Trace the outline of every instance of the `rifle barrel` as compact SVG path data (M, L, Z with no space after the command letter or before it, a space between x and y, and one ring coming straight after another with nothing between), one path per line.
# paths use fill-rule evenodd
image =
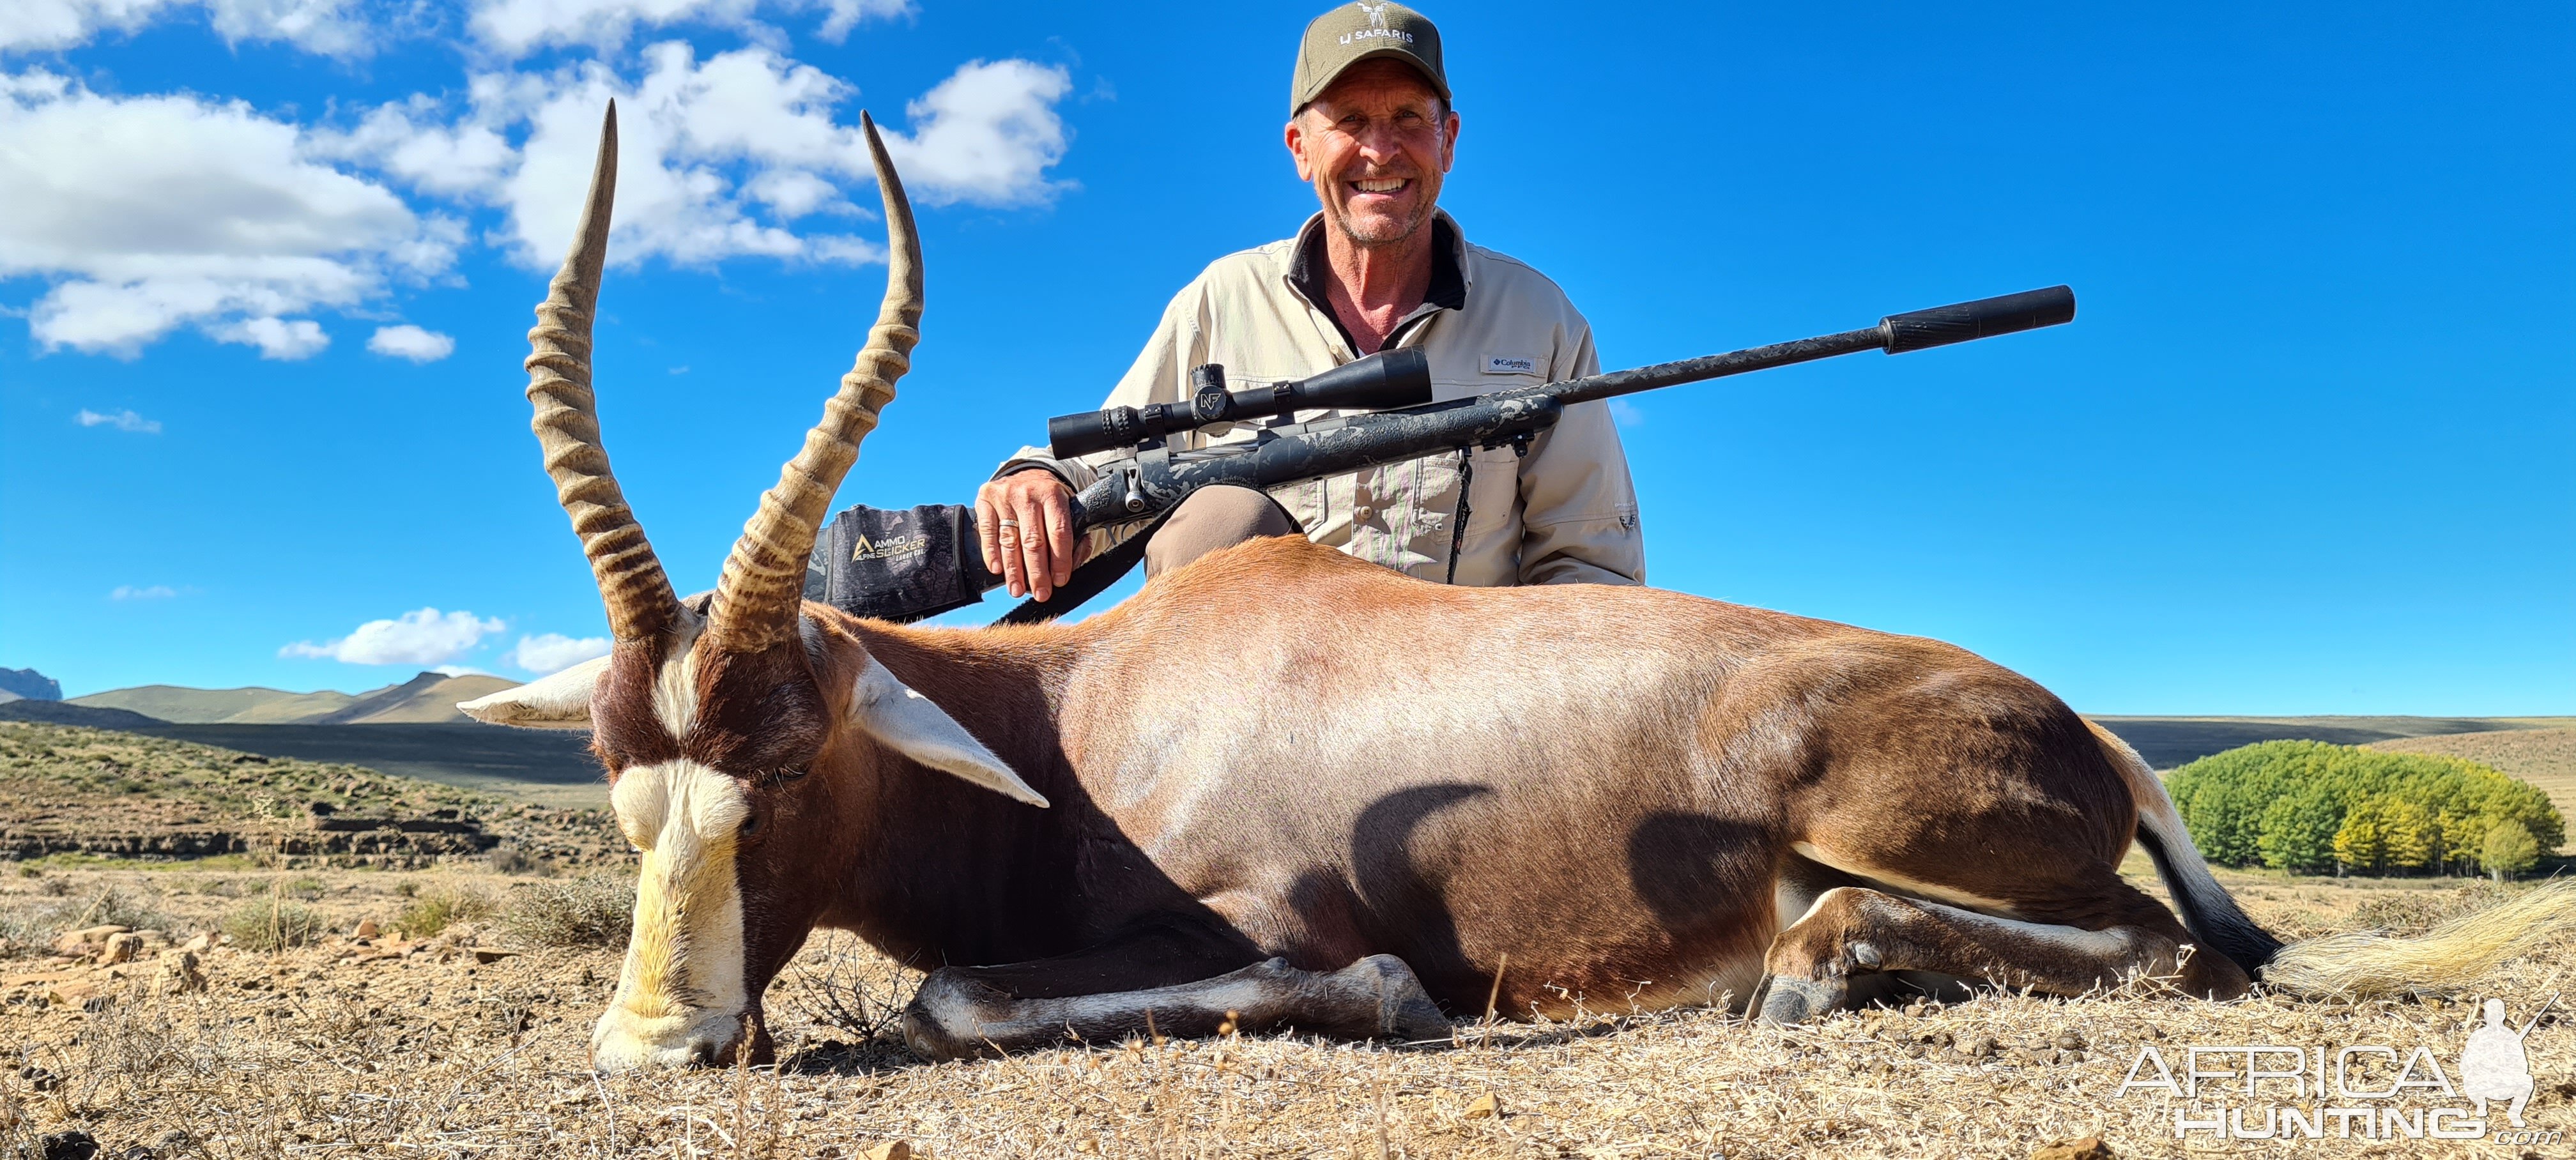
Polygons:
M2073 319L2076 304L2070 286L2059 286L1889 316L1873 327L1597 375L1550 385L1546 391L1567 405L1871 350L1899 353L2065 323Z

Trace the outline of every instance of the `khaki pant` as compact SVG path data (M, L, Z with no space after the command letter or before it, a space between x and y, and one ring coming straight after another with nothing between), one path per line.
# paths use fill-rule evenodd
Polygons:
M1251 488L1225 485L1202 488L1188 496L1153 535L1143 557L1148 579L1187 564L1208 553L1254 538L1304 533L1301 525L1267 494Z

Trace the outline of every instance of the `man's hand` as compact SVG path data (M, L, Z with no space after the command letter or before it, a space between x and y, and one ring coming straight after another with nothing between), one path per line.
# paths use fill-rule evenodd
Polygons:
M1071 531L1071 489L1052 471L1030 467L984 483L976 498L976 517L986 569L1004 578L1011 597L1033 594L1041 601L1049 599L1057 586L1067 583L1074 567L1088 554L1087 541Z

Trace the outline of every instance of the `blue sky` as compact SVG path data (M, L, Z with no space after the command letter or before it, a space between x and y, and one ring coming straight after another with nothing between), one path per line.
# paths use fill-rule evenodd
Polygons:
M1848 328L1896 311L2067 281L2083 305L2071 327L1895 359L1865 356L1639 397L1623 420L1658 586L1954 641L2040 679L2082 710L2111 713L2572 713L2576 698L2576 20L2564 4L1988 8L1484 4L1436 6L1466 127L1445 202L1473 238L1550 272L1592 319L1606 364L1638 364ZM75 694L146 682L361 690L441 662L525 677L604 633L596 598L526 432L522 339L568 225L599 97L621 95L629 165L597 359L606 437L629 495L683 590L701 587L863 337L882 286L874 189L853 168L848 135L864 106L894 130L922 211L931 293L918 365L841 495L842 503L956 502L1051 414L1097 404L1179 285L1221 253L1286 235L1313 207L1278 144L1290 52L1312 5L1086 6L883 0L21 0L0 23L0 517L0 665L41 668Z

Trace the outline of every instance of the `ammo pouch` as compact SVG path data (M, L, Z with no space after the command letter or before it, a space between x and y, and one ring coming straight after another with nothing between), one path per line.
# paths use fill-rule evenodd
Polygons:
M877 509L861 505L840 512L818 535L805 582L804 598L831 604L855 615L898 622L914 621L980 602L984 592L1002 582L984 568L972 508L956 505L924 505L906 509Z

